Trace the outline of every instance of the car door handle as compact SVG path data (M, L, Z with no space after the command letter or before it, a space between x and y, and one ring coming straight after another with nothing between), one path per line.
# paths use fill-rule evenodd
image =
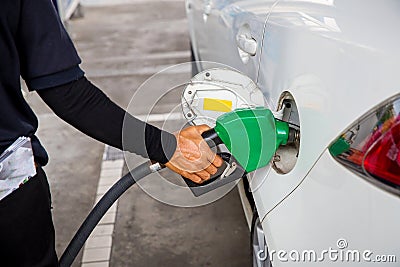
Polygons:
M211 0L206 0L204 1L203 14L208 16L209 15L210 15L212 8L212 4Z
M258 46L257 42L254 38L250 37L249 37L245 34L238 34L236 37L237 45L242 51L250 55L250 56L254 56L256 55L257 47Z
M208 17L211 13L212 9L212 0L203 0L203 21L206 23L208 21Z

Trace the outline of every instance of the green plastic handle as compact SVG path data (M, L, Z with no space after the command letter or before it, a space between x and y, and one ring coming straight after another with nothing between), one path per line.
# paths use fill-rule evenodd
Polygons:
M250 172L265 166L269 163L279 146L287 143L289 136L289 128L288 123L281 121L275 119L272 113L269 109L262 107L250 108L238 109L220 116L216 122L215 131L231 153L242 167L248 172Z

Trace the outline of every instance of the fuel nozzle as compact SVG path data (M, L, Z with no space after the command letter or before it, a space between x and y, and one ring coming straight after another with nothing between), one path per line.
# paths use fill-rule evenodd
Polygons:
M299 138L299 130L292 127L287 122L276 119L270 109L262 107L250 108L237 109L218 117L214 128L201 134L207 143L212 147L223 143L246 172L250 172L265 166L268 164L278 148L283 145L287 145L298 142Z

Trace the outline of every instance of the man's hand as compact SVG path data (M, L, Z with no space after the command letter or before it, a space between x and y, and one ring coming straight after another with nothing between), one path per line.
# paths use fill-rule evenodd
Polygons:
M216 173L218 167L222 166L223 161L220 157L213 153L200 134L210 129L207 125L201 125L199 126L193 126L186 128L175 134L177 141L177 147L173 156L169 162L165 164L168 168L181 175L197 183L201 183L210 178L210 176Z

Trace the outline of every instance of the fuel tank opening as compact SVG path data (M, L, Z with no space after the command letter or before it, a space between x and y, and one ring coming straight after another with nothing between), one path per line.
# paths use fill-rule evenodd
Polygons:
M276 152L272 160L272 166L278 173L283 174L289 173L295 166L297 161L300 147L300 121L297 106L295 101L292 95L288 92L284 92L281 96L278 107L278 113L282 114L280 119L285 122L289 123L289 136L287 144L284 146L280 146Z

